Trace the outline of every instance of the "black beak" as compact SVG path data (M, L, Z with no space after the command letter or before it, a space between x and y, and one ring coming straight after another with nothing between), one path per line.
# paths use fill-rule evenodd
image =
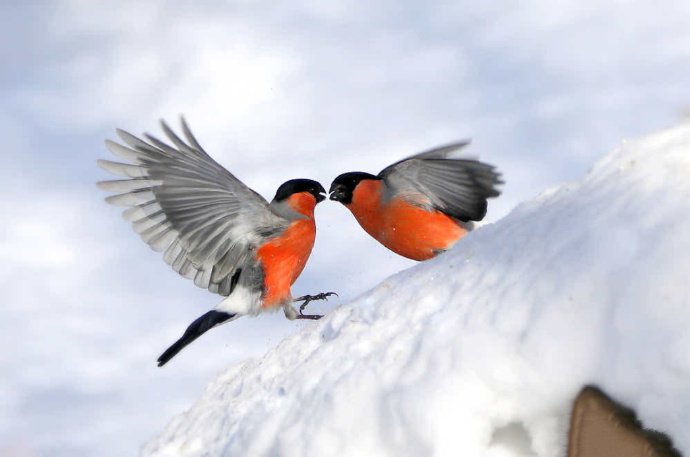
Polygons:
M326 199L326 195L325 190L320 190L315 196L317 204L325 200Z
M341 184L333 184L330 189L330 200L337 201L341 201L345 199L347 194L346 187Z

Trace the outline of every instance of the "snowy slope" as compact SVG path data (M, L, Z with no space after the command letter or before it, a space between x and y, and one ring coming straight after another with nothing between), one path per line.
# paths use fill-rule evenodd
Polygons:
M261 358L231 369L217 379L189 411L175 419L161 435L144 447L144 455L279 455L283 456L428 455L534 455L551 457L563 454L570 401L584 383L595 383L638 412L644 424L670 433L682 453L690 453L690 126L684 126L625 144L598 163L582 182L564 185L518 207L503 220L475 231L450 252L394 276L350 304L342 306L320 321L308 325ZM519 436L506 440L512 429Z

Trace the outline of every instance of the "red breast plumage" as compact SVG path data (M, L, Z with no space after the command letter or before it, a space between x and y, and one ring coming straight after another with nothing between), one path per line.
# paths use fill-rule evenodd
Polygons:
M262 264L264 271L264 293L262 301L262 308L272 308L291 301L290 288L302 272L310 255L315 240L316 228L313 216L316 200L311 194L305 192L291 195L287 200L289 207L306 218L293 221L281 235L271 239L257 249L256 258Z

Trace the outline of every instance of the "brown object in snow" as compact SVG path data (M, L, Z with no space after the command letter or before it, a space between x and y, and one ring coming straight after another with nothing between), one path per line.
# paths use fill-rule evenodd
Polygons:
M681 457L680 453L674 448L670 439L664 434L654 430L644 429L632 410L612 400L598 388L593 386L586 386L577 397L573 406L568 444L568 457Z

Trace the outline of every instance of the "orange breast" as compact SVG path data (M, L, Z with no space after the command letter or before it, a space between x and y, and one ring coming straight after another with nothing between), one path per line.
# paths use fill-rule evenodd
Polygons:
M317 203L315 197L311 194L307 192L301 192L291 195L287 200L287 204L295 211L301 214L310 218L314 218L314 210Z
M468 232L450 217L439 211L428 211L399 199L393 199L385 209L386 219L380 240L386 247L403 256L416 260L426 260L449 248L460 238Z
M352 202L348 207L365 231L376 239L389 249L401 255L414 260L426 260L447 249L468 232L454 220L440 211L428 211L418 206L412 205L399 198L394 198L385 204L381 203L382 181L361 181L355 189Z
M290 287L300 275L306 264L314 244L316 231L314 219L301 219L292 223L282 235L263 245L257 252L257 259L262 263L264 274L264 293L261 307L268 308L282 305L287 300L291 299Z

